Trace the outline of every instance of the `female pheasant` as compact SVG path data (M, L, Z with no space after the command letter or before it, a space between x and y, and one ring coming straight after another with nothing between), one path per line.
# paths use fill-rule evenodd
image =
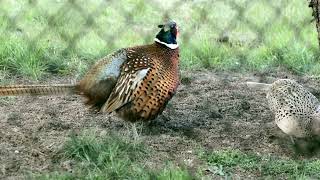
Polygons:
M178 27L174 21L170 21L166 23L158 26L161 30L156 36L153 44L132 47L121 49L107 56L96 63L80 82L76 84L58 85L16 85L0 86L0 96L31 95L49 95L66 93L84 95L87 99L87 104L100 111L108 113L115 112L124 120L133 123L139 121L147 121L155 119L164 109L167 103L175 93L179 84L178 68L179 58L179 48L176 40L179 32ZM134 126L135 136L137 134Z
M247 85L252 88L266 90L267 94L267 99L271 110L275 115L275 121L278 127L285 133L289 135L293 142L292 136L300 138L305 137L320 136L320 103L316 97L302 86L293 80L287 79L280 79L270 84L259 83L251 82L247 82Z

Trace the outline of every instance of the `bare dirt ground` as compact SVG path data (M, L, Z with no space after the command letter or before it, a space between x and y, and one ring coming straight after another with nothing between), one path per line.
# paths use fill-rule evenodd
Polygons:
M317 95L315 89L320 81L314 78L297 76L285 72L258 74L218 73L206 71L194 71L190 72L184 71L182 75L182 83L177 93L161 116L156 119L151 125L143 125L140 138L154 151L152 157L148 160L147 165L153 167L161 167L166 159L177 164L184 164L193 171L205 166L204 162L200 162L195 151L201 147L207 150L214 150L230 148L264 154L271 154L282 157L292 157L293 152L289 144L289 138L282 133L275 124L266 102L264 91L251 91L242 83L246 81L266 82L270 83L279 78L292 78L309 88ZM86 130L92 130L106 136L111 132L124 133L127 129L124 122L114 116L91 113L82 103L84 98L77 96L45 96L41 97L10 97L0 98L0 178L14 178L21 177L29 172L43 172L53 170L53 158L55 154L61 147L71 132L80 132ZM55 79L49 82L58 82L63 80ZM247 177L254 177L255 175L246 174Z

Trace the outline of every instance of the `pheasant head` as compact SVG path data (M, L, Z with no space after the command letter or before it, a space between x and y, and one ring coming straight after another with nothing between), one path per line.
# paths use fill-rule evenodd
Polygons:
M177 42L176 40L179 34L179 29L176 23L177 22L175 22L171 20L164 24L158 25L158 27L162 29L160 31L156 36L155 41L164 45L172 49L176 49L178 46Z

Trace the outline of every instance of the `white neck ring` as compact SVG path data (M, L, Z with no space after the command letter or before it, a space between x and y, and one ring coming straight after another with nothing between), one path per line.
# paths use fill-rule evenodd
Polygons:
M171 49L175 49L179 47L179 45L177 44L168 44L159 40L160 39L156 38L153 40L156 42L164 45Z

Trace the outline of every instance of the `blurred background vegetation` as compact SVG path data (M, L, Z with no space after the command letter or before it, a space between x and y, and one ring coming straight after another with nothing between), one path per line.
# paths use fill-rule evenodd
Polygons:
M175 20L180 27L181 35L179 41L181 49L181 68L186 70L201 69L208 69L216 71L261 72L270 72L285 69L301 75L320 75L319 51L316 28L312 18L312 12L307 0L166 0L13 0L0 0L0 83L4 83L12 77L20 77L38 80L54 76L71 76L79 79L87 69L98 59L120 48L143 44L152 43L155 35L159 30L156 26L169 18ZM73 137L64 146L62 158L71 159L76 162L75 174L67 173L39 174L40 179L74 179L85 176L92 179L119 178L129 179L135 177L161 179L192 179L186 170L167 167L162 171L156 172L149 170L142 166L138 160L145 157L148 153L144 147L139 145L132 146L128 142L114 138L100 139L94 136L83 135L79 137ZM274 160L268 157L229 151L220 151L212 153L204 153L200 156L214 167L217 167L217 173L224 176L235 168L248 169L264 172L267 177L280 174L291 175L295 177L307 175L319 175L319 161L288 161L286 165L282 160ZM105 166L105 161L112 165ZM220 164L227 168L222 169Z
M312 18L312 12L307 0L172 0L168 1L156 0L19 0L0 0L0 79L7 79L12 76L20 76L35 79L39 79L53 75L71 75L77 78L81 76L93 62L119 48L148 43L152 43L154 37L158 30L157 25L167 19L174 19L181 28L181 36L179 40L181 50L181 69L198 69L205 68L232 71L274 71L281 67L300 74L320 75L320 68L317 38L315 24L311 22Z

